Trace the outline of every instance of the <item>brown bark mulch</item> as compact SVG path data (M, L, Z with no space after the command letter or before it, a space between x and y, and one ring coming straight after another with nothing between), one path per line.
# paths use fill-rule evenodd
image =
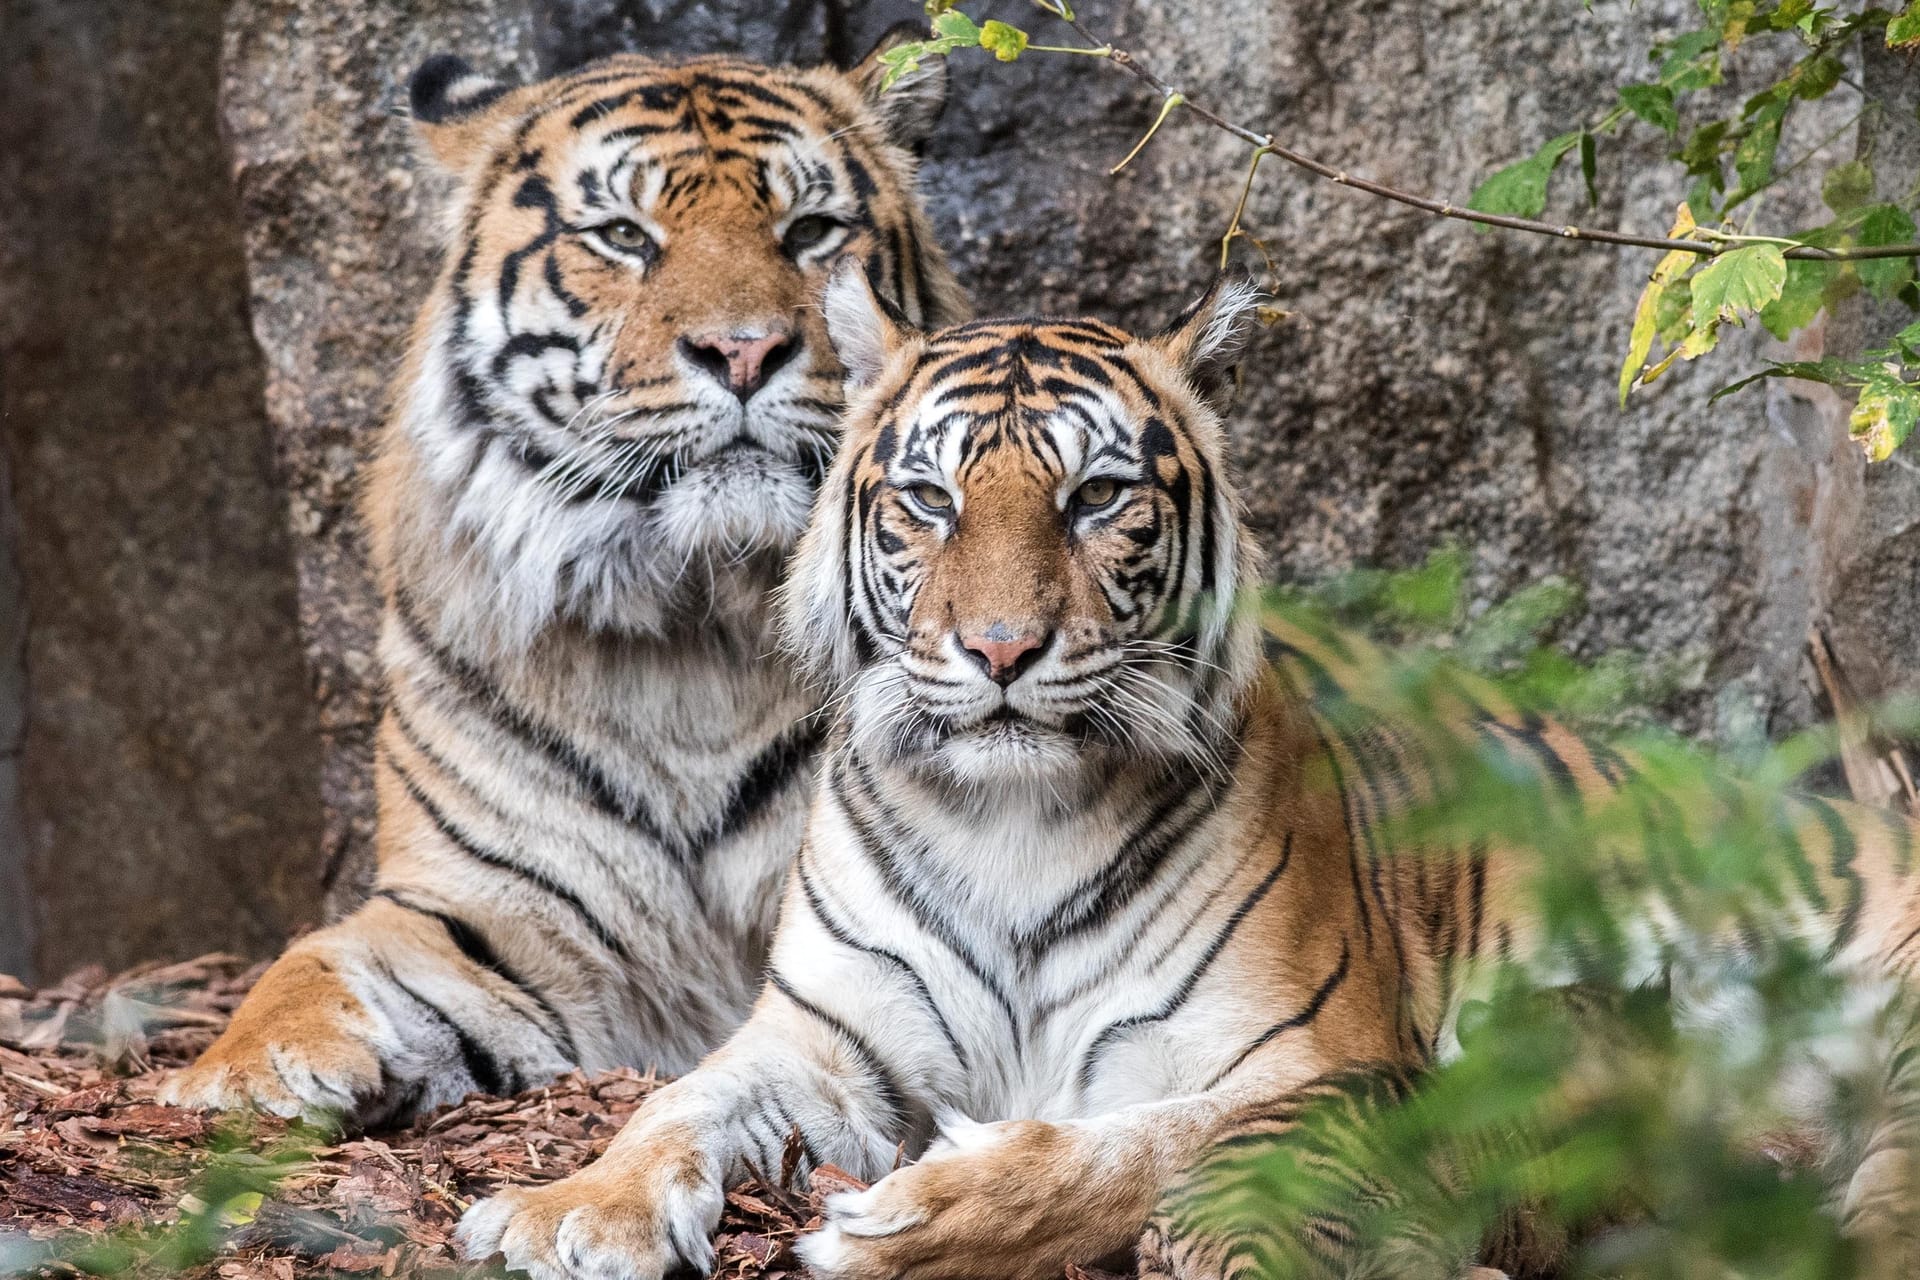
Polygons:
M221 1117L157 1104L157 1070L185 1064L212 1042L260 970L234 957L215 954L181 964L144 966L118 975L88 969L38 991L0 974L0 1275L182 1275L230 1280L303 1280L324 1275L442 1275L457 1280L500 1272L458 1260L449 1239L464 1208L502 1186L559 1178L597 1157L658 1080L624 1069L590 1078L575 1074L509 1099L471 1097L404 1130L336 1137L268 1117ZM772 1280L802 1273L791 1244L818 1219L821 1195L859 1182L826 1169L810 1183L778 1170L786 1186L755 1183L729 1193L718 1243L720 1280Z

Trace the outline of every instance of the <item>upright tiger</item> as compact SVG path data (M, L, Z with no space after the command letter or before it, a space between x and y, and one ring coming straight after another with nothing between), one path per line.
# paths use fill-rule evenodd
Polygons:
M745 1027L695 1071L655 1093L596 1165L549 1187L511 1189L469 1210L460 1233L470 1257L496 1252L538 1279L662 1276L684 1265L707 1269L724 1187L750 1170L779 1168L784 1138L797 1128L806 1156L878 1181L829 1199L826 1225L799 1246L814 1274L834 1280L1049 1277L1129 1248L1188 1169L1248 1125L1284 1130L1301 1101L1333 1092L1353 1071L1413 1069L1447 1051L1475 957L1527 951L1534 929L1520 866L1503 853L1400 857L1377 841L1384 771L1362 786L1354 754L1392 748L1342 739L1315 715L1306 676L1318 669L1304 637L1265 632L1258 611L1238 606L1260 569L1228 475L1217 405L1249 294L1227 286L1161 335L1141 338L1093 320L977 322L923 334L849 273L827 295L828 320L854 384L846 436L785 589L788 635L799 658L841 690L804 847L788 883L765 990ZM1845 819L1852 865L1833 864L1860 904L1815 922L1847 963L1883 957L1920 922L1912 878L1895 868L1912 828L1869 815ZM1621 767L1554 725L1518 718L1500 728L1577 787L1598 788ZM1237 1267L1232 1246L1184 1237L1164 1223L1147 1238L1146 1265L1158 1275L1216 1276Z
M428 155L457 182L443 271L419 316L364 505L385 609L379 647L389 701L377 737L378 875L372 899L350 918L297 941L260 981L222 1038L166 1091L181 1103L398 1118L476 1090L513 1091L570 1068L635 1064L683 1072L741 1021L755 996L785 872L798 846L821 726L813 698L778 654L769 599L837 442L843 383L816 302L831 264L857 262L903 312L932 322L959 317L966 307L915 194L917 153L945 101L940 59L882 95L877 56L850 70L773 68L722 57L672 63L624 55L527 87L495 84L448 56L427 61L411 83L412 116Z

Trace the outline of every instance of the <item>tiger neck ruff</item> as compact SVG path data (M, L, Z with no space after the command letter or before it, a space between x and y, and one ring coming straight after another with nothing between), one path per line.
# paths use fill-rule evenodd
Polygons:
M798 1246L815 1275L834 1280L1041 1280L1140 1243L1145 1275L1215 1280L1250 1266L1235 1242L1187 1228L1164 1199L1238 1136L1289 1130L1310 1101L1347 1098L1354 1080L1387 1088L1449 1049L1455 1015L1491 956L1533 957L1538 933L1524 858L1488 848L1396 850L1387 818L1423 784L1407 743L1386 723L1362 731L1318 715L1300 691L1342 679L1348 648L1257 621L1233 605L1258 572L1228 481L1215 408L1248 293L1221 287L1166 333L1144 340L1091 320L986 322L921 333L846 273L827 292L826 314L853 385L846 434L784 591L791 648L839 689L833 738L755 1012L723 1049L649 1099L597 1164L551 1187L510 1189L468 1211L462 1244L546 1280L654 1279L685 1265L707 1270L726 1185L780 1164L795 1130L809 1163L833 1162L876 1182L829 1200L825 1226ZM1833 868L1810 926L1844 963L1883 961L1920 917L1898 850L1915 830L1811 800L1801 812L1809 865ZM1474 722L1566 786L1600 790L1632 764L1554 724L1479 708ZM1351 1204L1300 1232L1297 1275L1350 1275L1379 1262L1342 1256ZM1394 1258L1392 1274L1458 1277L1473 1261L1468 1244L1435 1238L1432 1258ZM1329 1160L1366 1147L1364 1136L1335 1134Z
M965 310L914 194L917 149L939 112L946 82L937 58L882 97L877 53L852 71L777 69L719 57L672 63L622 56L528 87L496 84L449 57L428 61L412 83L413 115L427 154L453 181L444 270L421 311L369 486L366 513L385 609L379 650L389 701L377 738L378 876L373 899L350 919L298 941L264 978L221 1040L168 1090L182 1102L399 1118L479 1089L512 1092L574 1066L688 1068L744 1018L756 991L784 875L798 845L821 724L813 697L778 651L770 597L837 441L843 377L815 302L831 265L847 260L873 276L903 313L937 321Z

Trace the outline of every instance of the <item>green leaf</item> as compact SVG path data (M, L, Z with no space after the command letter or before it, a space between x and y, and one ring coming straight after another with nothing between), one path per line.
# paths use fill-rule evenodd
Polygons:
M1634 84L1621 87L1618 94L1620 102L1639 119L1672 135L1678 131L1679 121L1672 90L1663 84Z
M1598 200L1597 181L1597 146L1595 136L1590 132L1582 131L1579 142L1579 152L1582 175L1588 196L1590 206L1597 206Z
M943 40L955 41L953 47L974 47L980 43L980 30L966 13L950 9L939 13L933 20L932 27L935 35Z
M1750 194L1763 188L1771 178L1774 159L1778 146L1782 123L1790 101L1783 97L1770 97L1751 110L1747 130L1736 146L1733 158L1734 168L1740 180L1740 195Z
M1530 157L1507 166L1483 181L1469 197L1468 207L1481 212L1535 218L1545 209L1548 181L1561 158L1578 143L1582 133L1572 132L1551 139Z
M1872 197L1875 189L1875 178L1869 164L1856 160L1833 166L1822 179L1822 199L1835 213L1843 213L1867 203Z
M1660 81L1678 92L1698 90L1718 83L1720 78L1720 32L1706 29L1681 36L1661 48Z
M1755 313L1781 296L1786 282L1787 266L1781 246L1772 244L1753 244L1722 253L1715 257L1692 278L1693 313L1697 333L1702 325L1721 320L1737 322L1744 316Z
M1796 66L1788 81L1795 96L1803 100L1814 100L1824 96L1837 86L1845 70L1844 63L1831 53L1822 52L1808 58Z
M1787 277L1780 296L1760 310L1760 321L1774 337L1783 341L1792 333L1812 322L1824 304L1825 291L1842 269L1842 264L1828 261L1795 259L1787 262Z
M1920 48L1920 0L1913 0L1902 12L1889 21L1886 31L1886 46L1891 49Z
M1910 348L1920 347L1920 322L1916 322L1895 335L1894 342Z
M1027 32L998 20L988 20L980 30L980 46L993 52L997 60L1004 62L1016 61L1029 44Z
M1915 238L1916 230L1914 221L1904 210L1893 204L1878 204L1865 209L1858 233L1858 243L1868 247L1907 243ZM1855 266L1862 281L1878 298L1889 298L1914 277L1914 261L1907 258L1858 260Z

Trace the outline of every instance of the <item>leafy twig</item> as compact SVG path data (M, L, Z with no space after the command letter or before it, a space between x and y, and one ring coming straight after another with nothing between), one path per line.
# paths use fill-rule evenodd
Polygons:
M1704 239L1644 236L1607 228L1585 227L1480 211L1406 191L1347 172L1278 142L1272 135L1229 120L1156 74L1135 54L1096 34L1084 21L1068 9L1040 0L1038 6L1071 25L1093 48L1077 51L1095 56L1104 49L1106 59L1157 91L1165 104L1177 98L1189 113L1219 130L1324 179L1444 218L1565 239L1713 256L1728 250L1730 243ZM1920 257L1920 242L1834 249L1801 244L1785 251L1786 258L1840 261ZM1163 106L1162 120L1169 108Z

